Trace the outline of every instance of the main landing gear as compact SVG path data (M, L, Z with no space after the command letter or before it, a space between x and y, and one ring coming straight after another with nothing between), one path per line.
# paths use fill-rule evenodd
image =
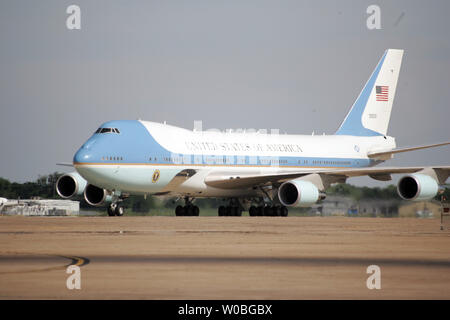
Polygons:
M218 211L218 216L242 216L243 207L240 202L238 198L233 198L229 200L229 204L226 206L219 206Z
M238 206L228 205L230 206L219 206L218 211L218 215L221 216L242 216L242 208Z
M251 206L249 210L249 216L277 216L288 217L288 209L284 206ZM230 206L220 206L218 209L218 216L242 216L242 208L238 206L228 205Z
M288 215L288 211L287 207L283 206L273 205L275 206L251 206L249 210L249 215L252 216L278 216L287 217Z
M185 204L184 206L178 205L175 210L175 215L178 216L199 216L199 213L200 211L198 206L192 204L192 203L187 196L185 199Z
M119 205L121 204L117 202L114 202L110 204L107 209L108 216L123 216L124 212L125 211L123 206Z

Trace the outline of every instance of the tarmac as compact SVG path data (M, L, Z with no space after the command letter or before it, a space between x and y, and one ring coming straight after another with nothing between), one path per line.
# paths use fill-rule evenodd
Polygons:
M450 233L448 224L441 231L439 219L319 217L107 217L44 217L0 216L0 299L251 299L450 299ZM372 274L366 272L370 265L379 266L381 289L369 289L366 282ZM68 289L67 280L71 276L66 269L73 264L80 268L80 289Z

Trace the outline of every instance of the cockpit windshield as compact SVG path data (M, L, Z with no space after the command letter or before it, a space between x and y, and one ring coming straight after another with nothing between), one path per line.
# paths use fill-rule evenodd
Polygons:
M96 134L99 133L101 134L106 133L113 133L120 134L120 131L116 128L98 128L95 132Z

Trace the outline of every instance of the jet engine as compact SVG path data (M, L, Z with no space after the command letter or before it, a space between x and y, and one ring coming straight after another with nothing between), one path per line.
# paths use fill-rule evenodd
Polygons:
M402 177L399 181L397 187L397 191L400 197L406 200L413 200L418 201L431 199L437 195L439 188L437 181L428 175L422 174L412 174Z
M317 202L320 198L320 194L318 189L312 182L301 180L295 179L286 182L281 185L278 189L278 197L280 201L284 206L288 206L307 207L312 205Z
M106 202L111 202L112 198L108 191L104 189L98 187L91 184L88 184L85 189L84 192L84 197L87 203L93 206L100 206L104 204Z
M56 183L56 190L59 196L66 199L74 196L83 194L84 191L87 184L87 181L83 178L76 172L71 172L60 176Z

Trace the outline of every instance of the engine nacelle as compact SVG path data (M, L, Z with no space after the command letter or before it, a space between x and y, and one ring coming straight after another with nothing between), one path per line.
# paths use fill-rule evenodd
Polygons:
M284 206L288 206L307 207L312 205L316 203L320 198L320 194L318 188L312 183L308 181L300 180L292 180L284 183L279 187L278 192L278 196L280 201Z
M84 191L87 184L87 181L83 178L76 172L72 172L63 175L59 177L56 183L56 190L59 196L66 199L74 196L83 194Z
M421 174L412 174L402 177L399 181L397 187L397 191L400 197L406 200L413 200L418 201L431 199L437 195L439 188L438 182L429 175Z
M112 198L110 194L107 190L100 188L91 184L88 184L85 189L84 192L84 197L87 203L93 206L100 206L107 202L111 202Z

